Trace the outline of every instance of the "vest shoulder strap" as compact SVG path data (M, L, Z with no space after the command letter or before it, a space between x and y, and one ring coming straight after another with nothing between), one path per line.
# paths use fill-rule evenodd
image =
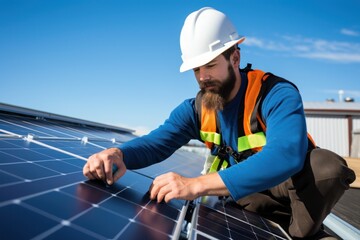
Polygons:
M286 82L290 84L296 89L298 90L298 89L295 84L285 79L275 75L269 72L265 72L262 78L262 80L261 87L257 96L256 100L256 104L253 109L253 111L250 118L251 125L251 131L259 131L259 128L266 132L266 124L264 120L262 118L261 110L263 101L268 94L275 85L281 82ZM255 120L257 119L258 121Z

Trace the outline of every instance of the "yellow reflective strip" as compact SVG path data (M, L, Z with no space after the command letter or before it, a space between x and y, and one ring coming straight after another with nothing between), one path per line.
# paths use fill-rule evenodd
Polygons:
M200 136L203 141L211 142L216 144L220 145L221 141L221 135L219 133L213 132L200 131Z
M219 162L220 161L216 156L209 170L209 173L212 173L217 171L217 166L218 168Z
M218 166L221 160L220 159L218 156L216 156L209 170L209 173L217 172ZM223 170L227 168L228 166L228 165L227 161L223 161L222 165L220 169L221 170Z
M266 138L264 132L260 132L246 136L243 136L238 138L238 150L239 152L254 148L259 147L266 145Z

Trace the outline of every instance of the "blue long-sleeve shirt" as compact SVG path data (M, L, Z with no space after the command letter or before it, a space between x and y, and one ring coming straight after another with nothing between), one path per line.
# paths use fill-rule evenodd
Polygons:
M277 185L296 173L302 168L306 154L308 142L304 111L300 94L290 83L282 82L274 86L263 101L261 111L266 127L266 144L261 151L253 155L246 160L237 164L230 158L231 167L219 172L220 176L228 189L232 197L236 200L253 193L262 191ZM195 110L195 98L184 101L172 111L168 119L158 128L146 135L122 144L119 148L123 151L124 161L128 169L136 169L148 166L166 159L179 148L187 143L192 139L200 139L200 131L197 121L197 114ZM221 128L223 141L234 149L237 149L238 129L238 114L239 104L244 100L244 96L247 85L247 76L242 73L242 82L240 90L234 99L226 105L224 109L218 112Z

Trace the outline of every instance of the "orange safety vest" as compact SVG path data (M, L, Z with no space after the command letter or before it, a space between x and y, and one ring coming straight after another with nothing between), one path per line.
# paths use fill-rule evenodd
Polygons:
M243 113L242 119L239 118L238 129L237 152L235 152L239 157L236 161L240 160L240 161L253 154L262 150L262 147L266 145L266 127L259 111L261 108L262 101L275 84L282 82L287 82L291 84L296 88L294 84L284 79L270 73L266 73L260 70L252 70L249 63L245 69L241 70L247 72L248 84L245 94L244 103L239 110L239 115ZM196 98L195 105L197 110L198 118L200 122L200 138L211 151L216 146L222 146L221 134L221 130L217 120L217 115L215 111L206 108L203 104L199 93ZM308 133L308 138L309 142L312 146L316 146L311 136Z

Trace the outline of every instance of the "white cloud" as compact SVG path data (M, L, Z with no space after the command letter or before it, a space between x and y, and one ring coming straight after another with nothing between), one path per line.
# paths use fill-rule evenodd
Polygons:
M344 35L351 36L359 36L360 34L359 32L352 30L344 28L340 30L340 33Z
M284 51L291 50L287 46L280 42L273 41L269 40L263 40L258 38L252 37L247 37L243 44L249 46L253 46L258 47L264 49L278 51Z
M242 43L245 45L250 46L254 46L262 48L264 47L264 44L262 40L254 37L246 37L246 40Z
M264 40L254 37L248 37L244 44L248 46L256 47L267 50L272 51L285 52L298 57L316 59L320 59L338 62L345 62L360 63L360 43L356 43L339 41L333 41L322 39L317 39L307 38L300 36L283 36L276 41L274 40Z
M317 59L324 59L332 61L341 62L351 62L355 63L356 62L360 63L360 54L344 53L324 52L310 52L308 53L298 54L298 56L306 58Z

